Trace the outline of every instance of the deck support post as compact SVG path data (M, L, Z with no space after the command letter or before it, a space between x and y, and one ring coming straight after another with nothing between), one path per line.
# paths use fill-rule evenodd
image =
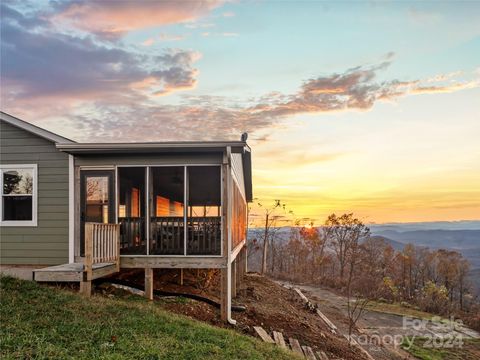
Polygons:
M239 255L239 268L238 281L240 285L243 281L244 273L244 261L243 261L245 245L240 252Z
M227 268L222 268L221 271L221 287L220 306L221 320L227 323L228 317L228 272Z
M244 275L248 273L248 251L247 244L245 244L244 251L244 257L242 263L243 261L244 271Z
M145 297L150 300L153 300L153 269L151 268L145 268Z
M183 286L184 282L184 271L182 267L180 270L180 285Z
M80 293L85 296L90 297L92 288L91 281L81 281L80 284Z
M231 288L231 295L233 298L237 296L237 259L234 259L231 265L231 279L232 283Z
M248 250L247 245L245 245L243 255L243 262L242 260L243 266L243 276L245 276L247 274L248 270Z

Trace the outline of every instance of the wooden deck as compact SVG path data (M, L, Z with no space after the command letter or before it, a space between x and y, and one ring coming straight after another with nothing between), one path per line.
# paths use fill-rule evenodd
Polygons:
M65 264L38 269L34 271L34 280L40 282L78 282L83 281L83 277L84 267L83 263L71 263L69 264ZM112 274L117 272L117 267L115 262L107 262L103 263L97 263L92 265L92 280Z

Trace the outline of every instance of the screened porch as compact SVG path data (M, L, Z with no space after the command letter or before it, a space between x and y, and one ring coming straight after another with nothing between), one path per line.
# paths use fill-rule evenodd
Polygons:
M217 256L222 255L221 250L222 226L221 213L222 200L221 183L221 167L216 165L210 166L193 165L193 166L121 166L117 167L117 219L120 226L120 255Z

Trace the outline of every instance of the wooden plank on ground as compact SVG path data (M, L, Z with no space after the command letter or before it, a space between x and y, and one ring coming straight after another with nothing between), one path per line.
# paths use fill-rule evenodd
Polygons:
M317 354L318 359L321 360L329 360L329 359L324 351L318 351Z
M273 335L275 343L279 346L283 348L286 348L286 344L282 333L281 332L273 331Z
M292 351L293 351L298 354L303 356L303 352L301 347L297 339L289 338L290 348L291 346Z
M275 343L275 342L262 327L258 326L254 326L254 329L256 332L264 342L271 343Z
M322 313L319 309L316 309L317 314L321 317L321 318L331 330L334 333L338 332L337 331L337 327Z
M305 358L308 360L317 360L313 351L310 346L302 346L302 347L304 354Z
M332 333L336 334L337 330L337 327L322 313L319 309L315 309L317 313L330 329ZM310 303L309 299L302 293L300 289L296 288L294 288L294 289L304 302L309 303Z
M295 290L300 297L301 297L304 302L309 302L308 298L302 293L300 289L296 288L294 288L294 292Z

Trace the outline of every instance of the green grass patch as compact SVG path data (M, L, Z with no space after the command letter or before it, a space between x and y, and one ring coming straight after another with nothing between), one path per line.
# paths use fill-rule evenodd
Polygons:
M409 349L408 342L404 341L401 346L405 350L415 357L421 360L478 360L480 352L480 339L463 339L462 341L453 339L442 341L438 340L435 345L435 340L421 337L415 337L413 344Z
M418 318L423 319L430 319L435 315L425 312L421 311L412 307L408 307L397 303L387 303L372 301L368 303L366 308L371 311L374 311L384 313L392 314L402 316L406 316Z
M171 313L162 309L156 304L136 297L126 298L108 298L96 295L88 299L67 291L42 286L30 281L24 281L8 277L0 277L0 358L5 359L23 358L92 359L290 359L294 356L272 345L263 343L252 337L242 335L234 331L218 328Z

